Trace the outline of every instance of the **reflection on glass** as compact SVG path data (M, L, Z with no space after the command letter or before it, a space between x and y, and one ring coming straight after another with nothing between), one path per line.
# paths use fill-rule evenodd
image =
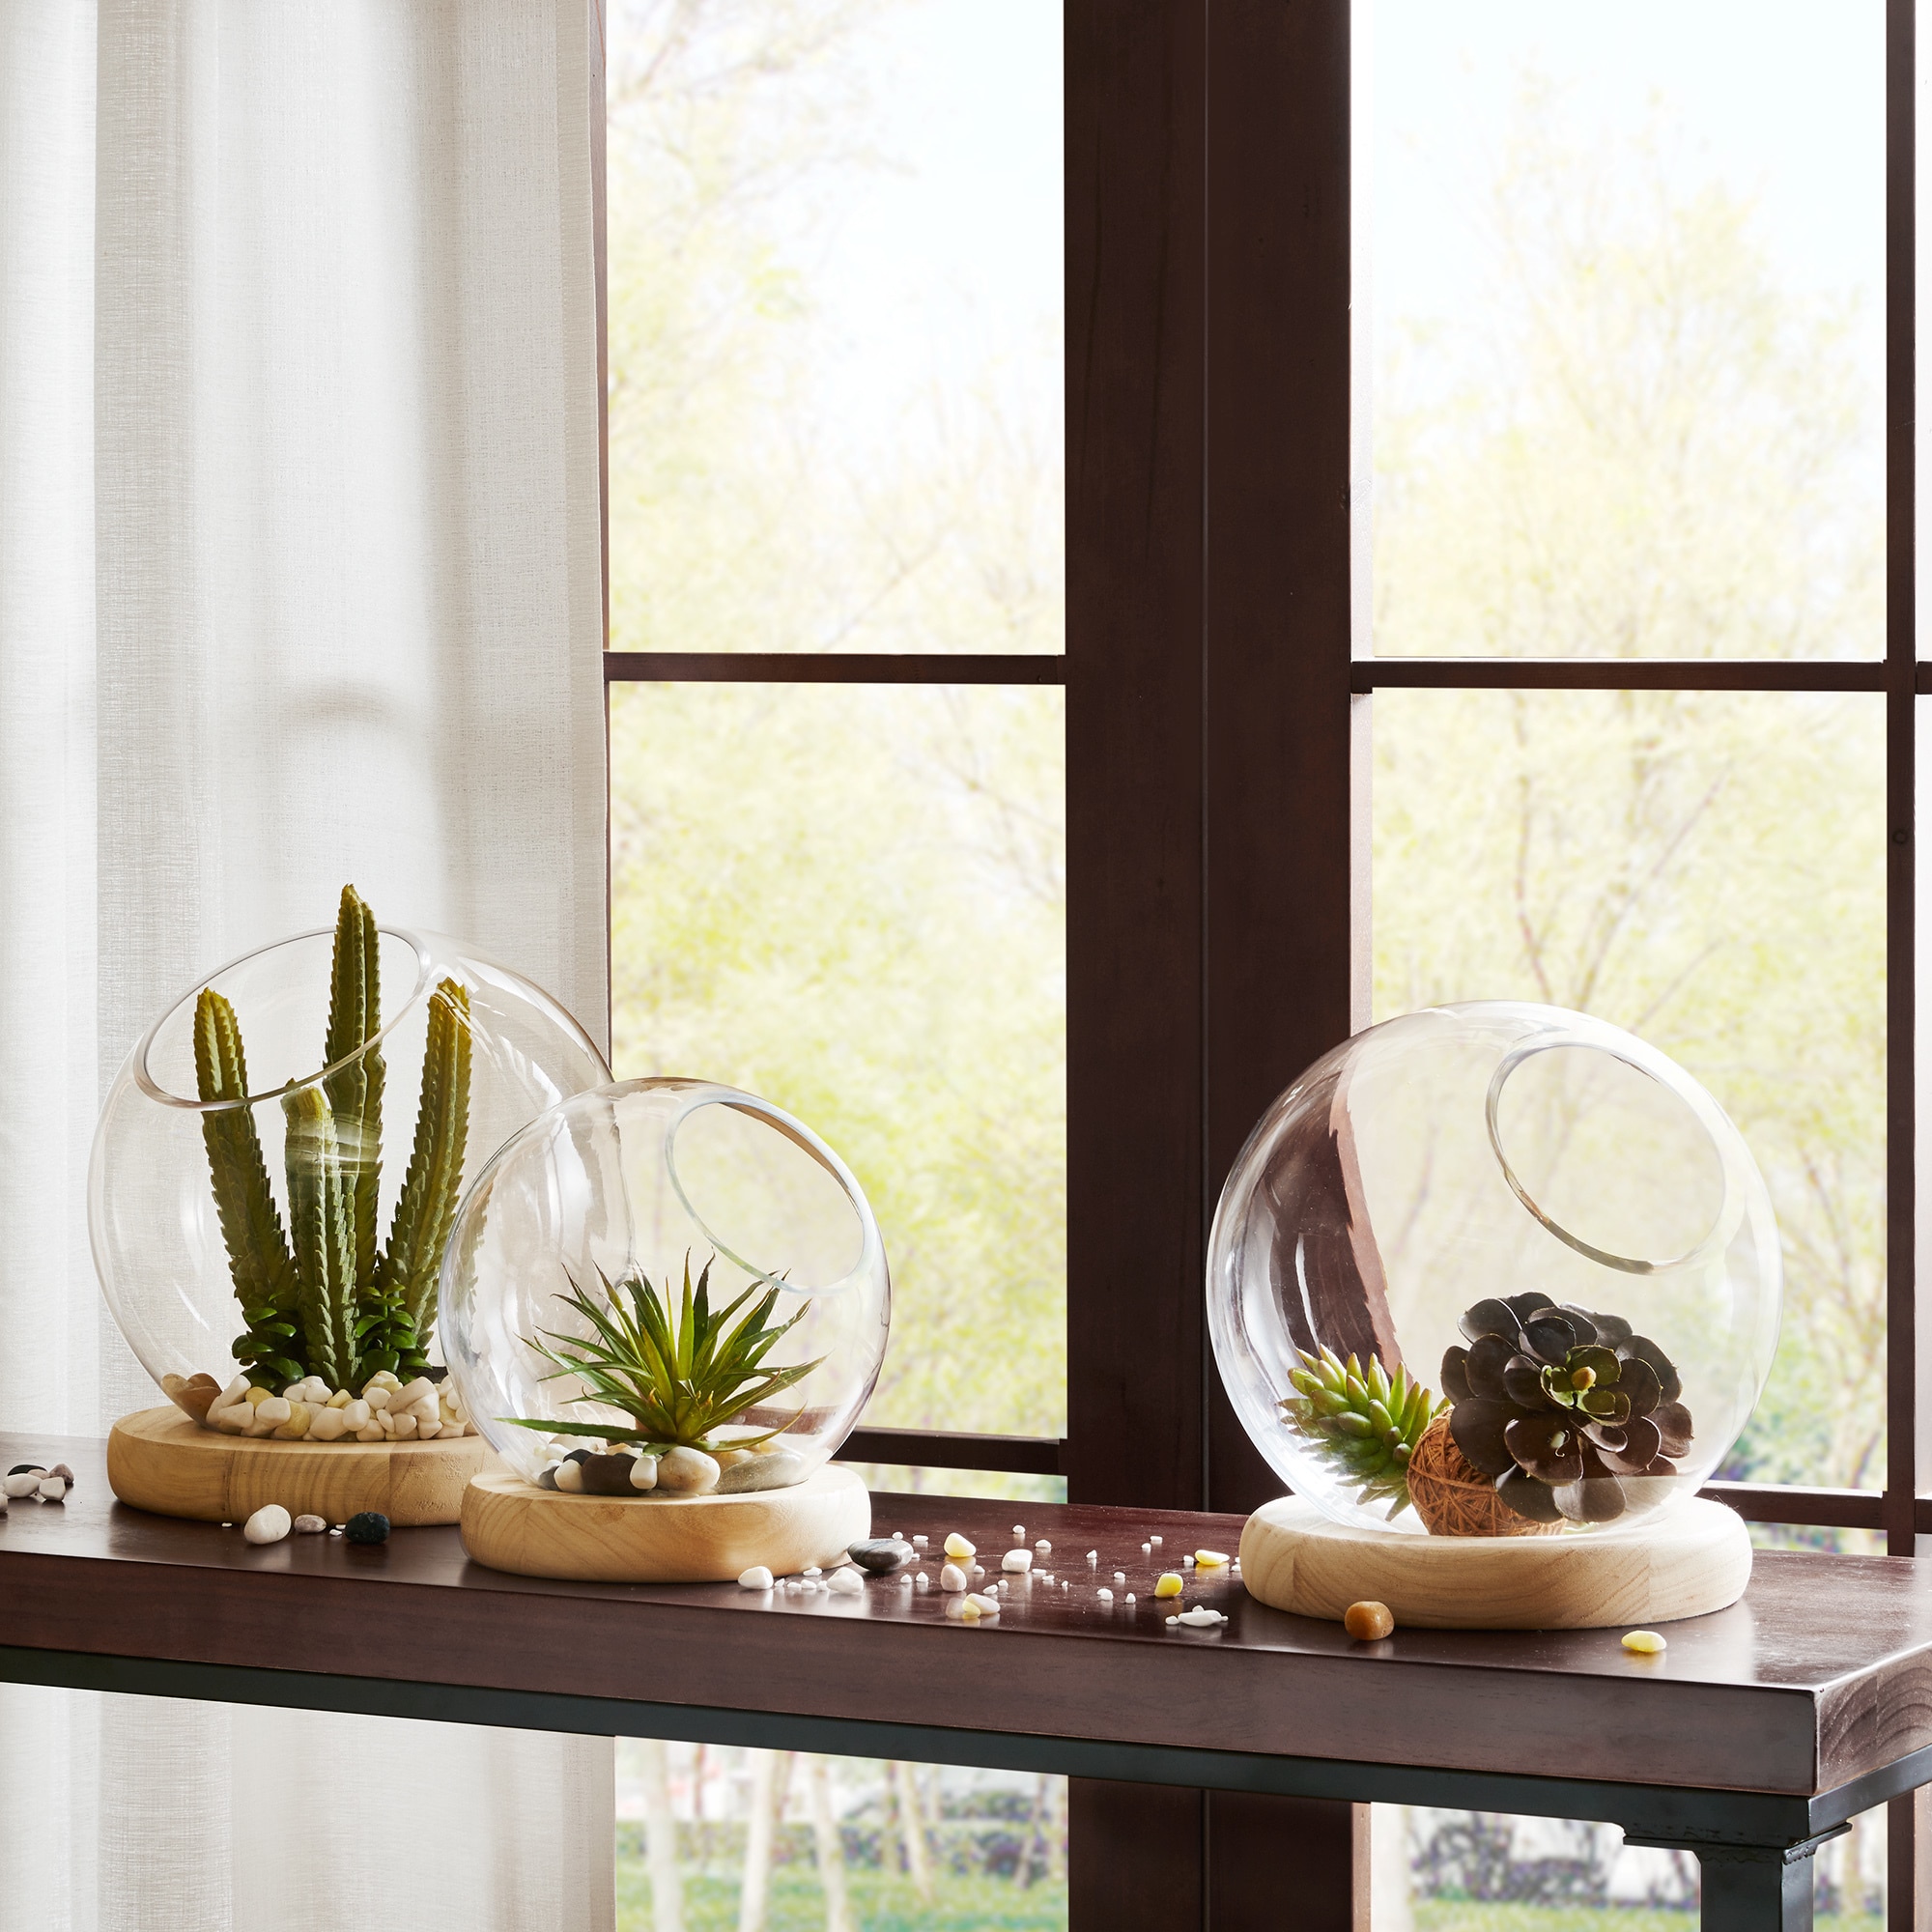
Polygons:
M1357 282L1372 297L1373 639L1378 654L1642 657L1870 658L1883 652L1884 9L1874 0L1630 0L1613 8L1548 5L1548 1L1357 0L1356 46L1367 52Z
M1038 0L617 0L610 24L608 160L611 644L627 650L1058 652L1063 646L1061 9Z
M1067 1787L1062 1777L813 1754L619 1740L616 1772L618 1932L659 1932L664 1926L793 1928L893 1927L914 1932L972 1926L1017 1932L1065 1932Z
M1883 1481L1885 1431L1885 867L1883 700L1876 696L1678 693L1387 692L1374 697L1374 948L1376 1018L1463 998L1529 998L1594 1013L1649 1039L1702 1081L1744 1131L1771 1191L1784 1247L1785 1307L1775 1368L1756 1415L1719 1477L1877 1489Z
M1664 1927L1696 1926L1701 1895L1699 1861L1690 1852L1626 1845L1620 1827L1588 1821L1378 1804L1372 1809L1373 1932L1662 1932ZM1823 1845L1813 1859L1814 1909L1820 1932L1885 1932L1888 1813L1883 1805L1856 1817L1849 1833Z
M852 1167L875 1210L894 1275L893 1337L867 1422L1058 1436L1065 1420L1065 1115L1063 693L1057 688L704 685L616 687L611 703L613 1064L619 1075L696 1074L754 1092L810 1123Z

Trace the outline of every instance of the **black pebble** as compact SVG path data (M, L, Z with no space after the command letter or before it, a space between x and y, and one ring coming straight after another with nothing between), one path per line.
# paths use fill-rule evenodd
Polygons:
M910 1564L917 1553L911 1545L901 1540L872 1539L850 1545L847 1552L858 1566L872 1575L881 1576L891 1575Z
M7 1472L9 1476L31 1472L44 1475L48 1472L43 1465L24 1463L14 1465Z
M390 1523L386 1516L377 1512L363 1512L351 1517L345 1526L344 1534L348 1543L361 1545L378 1545L386 1541L390 1533Z
M580 1449L568 1453L561 1460L565 1462L586 1463L592 1459L594 1452L584 1449Z
M587 1455L582 1459L582 1493L610 1496L630 1496L638 1493L631 1479L636 1458L628 1455Z

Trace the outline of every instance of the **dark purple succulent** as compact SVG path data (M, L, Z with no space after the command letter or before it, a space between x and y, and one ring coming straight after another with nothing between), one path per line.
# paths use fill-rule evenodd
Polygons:
M1441 1383L1452 1404L1448 1428L1456 1446L1474 1467L1496 1480L1497 1494L1514 1512L1539 1521L1603 1522L1620 1517L1628 1506L1622 1477L1671 1477L1693 1434L1678 1372L1659 1346L1618 1317L1549 1304L1543 1295L1530 1293L1482 1300L1464 1313L1458 1325L1470 1346L1449 1348L1442 1360Z

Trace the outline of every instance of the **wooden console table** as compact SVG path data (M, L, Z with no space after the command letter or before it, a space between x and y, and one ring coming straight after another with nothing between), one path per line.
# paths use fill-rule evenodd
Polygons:
M0 1436L1 1463L67 1461L79 1482L68 1504L14 1503L0 1536L0 1679L100 1690L998 1767L1211 1790L1446 1806L1614 1821L1633 1842L1692 1850L1702 1861L1706 1932L1795 1932L1811 1924L1811 1852L1860 1812L1932 1779L1932 1588L1902 1559L1761 1554L1747 1597L1731 1610L1673 1627L1662 1659L1627 1655L1614 1632L1484 1634L1402 1631L1373 1646L1251 1602L1236 1578L1188 1582L1187 1599L1225 1610L1230 1623L1207 1633L1167 1628L1151 1583L1186 1550L1238 1547L1238 1518L879 1495L875 1528L930 1538L929 1593L874 1580L862 1596L763 1597L726 1586L626 1586L538 1582L469 1565L454 1529L401 1530L377 1549L318 1536L255 1548L234 1531L144 1515L112 1503L99 1441ZM1054 1548L992 1627L949 1622L936 1585L943 1536L956 1528L978 1544L991 1579L1016 1521Z

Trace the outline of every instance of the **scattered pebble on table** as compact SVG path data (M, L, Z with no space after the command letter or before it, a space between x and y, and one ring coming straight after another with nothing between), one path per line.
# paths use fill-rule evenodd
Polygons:
M292 1525L294 1533L298 1535L313 1535L327 1533L328 1526L321 1516L305 1513L295 1518Z
M831 1593L845 1595L863 1595L864 1585L859 1571L848 1567L842 1567L834 1573L826 1586Z
M1113 1590L1102 1585L1097 1591L1097 1599L1102 1602L1111 1603L1114 1597Z
M1170 1572L1162 1575L1156 1582L1153 1594L1156 1599L1163 1599L1177 1597L1181 1593L1183 1586L1183 1579L1179 1574Z
M1622 1648L1638 1655L1654 1655L1663 1652L1667 1646L1667 1641L1661 1634L1645 1630L1634 1630L1625 1634L1621 1640Z
M755 1565L748 1568L739 1575L738 1583L742 1589L760 1592L769 1591L774 1587L774 1575L767 1566Z
M1025 1535L1024 1525L1014 1525L1012 1531L1013 1538L1016 1543L1024 1541Z
M1034 1547L1037 1553L1044 1555L1051 1552L1052 1546L1049 1540L1041 1539L1036 1542Z
M1206 1548L1195 1551L1195 1562L1202 1567L1217 1567L1226 1565L1229 1559L1225 1553Z
M1177 1626L1193 1629L1205 1629L1224 1625L1229 1620L1222 1613L1206 1606L1197 1606L1177 1615L1168 1617L1165 1621L1170 1628Z
M977 1553L975 1545L957 1532L948 1534L944 1544L945 1553L956 1562L963 1562L971 1559Z
M957 1563L949 1562L941 1569L940 1587L949 1594L967 1590L969 1578Z
M362 1512L351 1517L345 1526L346 1541L353 1544L370 1546L384 1543L390 1535L390 1522L386 1516L378 1512Z
M1345 1612L1344 1626L1350 1637L1358 1641L1375 1641L1387 1637L1395 1628L1392 1614L1384 1604L1372 1600L1363 1600L1350 1605Z
M1002 1570L1010 1573L1025 1573L1031 1570L1033 1559L1033 1552L1023 1548L1016 1548L1008 1551L1002 1559Z
M279 1504L269 1504L255 1511L248 1519L244 1526L244 1537L250 1544L265 1545L278 1542L291 1534L292 1519L287 1509Z

